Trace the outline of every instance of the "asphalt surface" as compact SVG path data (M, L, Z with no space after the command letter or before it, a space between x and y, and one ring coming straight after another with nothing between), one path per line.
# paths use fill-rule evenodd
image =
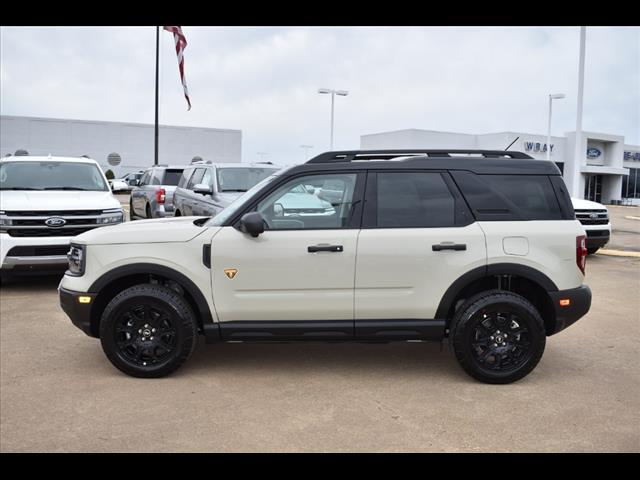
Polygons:
M612 225L612 236L610 242L604 247L608 249L640 252L640 206L607 206L609 212Z
M449 348L427 343L359 344L199 344L193 358L172 376L155 380L134 379L119 372L106 360L98 340L87 337L71 323L58 306L56 277L19 281L0 288L0 452L131 452L168 451L191 452L364 452L551 452L636 452L640 450L640 259L594 255L587 261L587 281L595 295L590 313L563 332L548 339L546 351L537 369L516 384L495 386L478 383L460 370Z

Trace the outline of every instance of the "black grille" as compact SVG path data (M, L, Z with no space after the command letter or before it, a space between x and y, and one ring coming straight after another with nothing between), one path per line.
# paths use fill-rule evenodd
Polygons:
M61 211L5 211L5 215L8 216L26 217L29 216L60 216L64 217L69 216L98 216L102 214L102 210L65 210Z
M11 248L7 254L7 256L43 256L66 255L70 249L70 245L62 245L60 246L18 246Z
M45 226L45 219L40 219L36 220L32 219L12 219L12 225L21 226ZM83 225L96 224L97 218L88 218L86 219L66 219L66 225Z
M575 210L576 218L584 225L605 225L609 223L608 215L607 210L599 209L594 209L592 210ZM595 218L591 218L592 214L598 216Z
M21 229L8 229L8 234L13 237L40 237L63 236L75 236L92 229L92 227L87 228L45 228L41 229L37 228Z

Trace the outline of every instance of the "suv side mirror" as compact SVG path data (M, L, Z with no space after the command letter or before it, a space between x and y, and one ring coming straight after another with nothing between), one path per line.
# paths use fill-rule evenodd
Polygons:
M240 231L244 233L250 234L254 238L264 232L264 220L261 214L257 212L249 212L242 216L240 220Z
M194 193L196 193L206 195L211 195L212 193L212 189L210 185L204 184L196 184L193 189Z

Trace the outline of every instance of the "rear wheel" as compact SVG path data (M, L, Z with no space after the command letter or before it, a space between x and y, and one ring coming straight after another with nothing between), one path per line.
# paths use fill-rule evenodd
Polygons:
M189 304L176 292L166 287L153 284L143 284L128 288L114 297L109 303L102 314L100 329L100 338L103 349L107 357L115 367L127 374L137 377L151 378L164 376L176 370L192 355L196 344L197 326L195 316Z
M545 348L546 336L543 320L535 307L522 296L509 292L495 290L479 294L469 299L457 312L452 323L451 335L454 352L461 367L471 376L485 383L502 384L510 383L521 379L533 370L541 358Z
M180 210L176 210L174 214L175 217L177 217L181 216L181 214Z
M587 253L591 255L596 253L599 249L599 247L593 247L591 248L587 248Z
M150 206L151 205L147 204L145 210L146 218L150 219L152 216Z

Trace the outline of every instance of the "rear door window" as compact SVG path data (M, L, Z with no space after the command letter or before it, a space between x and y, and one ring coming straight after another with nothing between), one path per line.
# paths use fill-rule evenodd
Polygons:
M455 225L455 200L440 173L432 172L378 172L376 201L377 205L376 224L377 228L410 228L451 227Z

